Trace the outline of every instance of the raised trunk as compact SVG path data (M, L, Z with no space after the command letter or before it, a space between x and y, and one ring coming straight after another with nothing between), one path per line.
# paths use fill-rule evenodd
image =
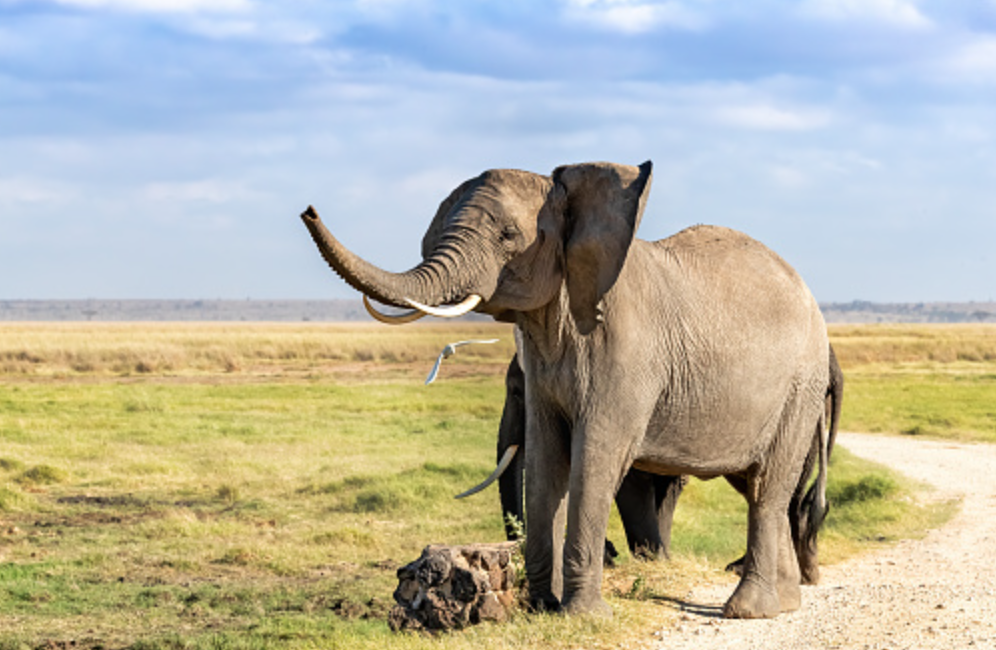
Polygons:
M453 258L460 256L453 246L443 247L414 268L402 273L388 272L358 257L341 244L327 229L313 208L309 207L301 216L320 252L331 268L356 290L382 303L403 308L410 307L406 299L433 306L444 304L461 299L473 291L473 278L462 275L458 277L450 270L455 267Z

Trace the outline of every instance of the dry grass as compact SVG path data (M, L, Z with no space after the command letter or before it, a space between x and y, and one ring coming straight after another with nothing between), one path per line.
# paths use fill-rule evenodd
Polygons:
M246 323L87 323L0 323L0 376L33 376L112 375L123 376L162 375L210 375L297 374L343 368L351 364L373 362L379 366L431 363L446 343L467 338L501 338L497 345L465 347L449 363L503 367L514 351L514 342L509 325L486 323L438 324L428 323L396 328L376 324ZM957 369L977 364L996 366L996 325L833 325L828 330L844 369L852 372L865 366L926 364L935 369L939 364Z
M834 325L829 327L830 336L843 368L847 370L870 364L939 364L996 362L996 325L990 324L956 325L918 325Z
M503 368L513 354L514 342L510 326L498 324L418 324L399 329L377 324L183 323L86 323L0 323L0 375L30 377L97 375L135 376L150 375L289 375L332 371L356 363L383 365L419 364L426 371L446 343L469 338L501 338L498 344L463 347L449 364L495 364Z

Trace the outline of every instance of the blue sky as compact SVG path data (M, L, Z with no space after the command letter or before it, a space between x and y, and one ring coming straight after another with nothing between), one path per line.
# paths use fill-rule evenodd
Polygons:
M996 0L539 0L321 0L0 0L0 298L340 298L357 296L325 267L296 216L310 203L349 247L386 268L402 271L418 261L421 236L439 202L460 182L489 168L512 167L547 173L559 164L596 160L655 164L654 185L639 236L654 240L700 222L742 229L775 249L801 272L820 301L996 300Z

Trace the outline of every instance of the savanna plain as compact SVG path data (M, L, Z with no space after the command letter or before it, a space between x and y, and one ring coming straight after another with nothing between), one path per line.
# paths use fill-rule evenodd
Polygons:
M515 613L510 622L431 637L391 633L386 623L398 567L416 558L427 543L491 542L504 539L496 489L457 502L453 495L480 481L492 470L504 392L503 376L515 346L508 326L473 323L392 327L320 324L200 324L0 323L0 650L27 648L406 648L551 648L641 647L677 616L691 585L734 580L722 567L744 551L746 514L742 499L722 481L691 481L677 508L671 562L645 563L625 556L607 572L604 590L616 614L610 620ZM843 430L996 443L996 326L833 326L830 335L846 375ZM958 506L928 498L925 487L837 447L832 458L829 491L832 509L821 537L821 562L836 562L940 525ZM445 343L494 336L500 344L463 347L444 364L436 383L424 387L423 380ZM614 515L608 535L621 550L626 546L620 522Z

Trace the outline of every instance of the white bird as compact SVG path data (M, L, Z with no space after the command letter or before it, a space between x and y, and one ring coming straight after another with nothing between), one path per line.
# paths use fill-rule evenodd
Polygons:
M445 346L439 355L425 382L425 386L431 384L437 377L443 359L450 357L456 352L456 348L464 345L473 344L492 344L498 342L500 339L489 339L485 340L468 340L450 343Z

